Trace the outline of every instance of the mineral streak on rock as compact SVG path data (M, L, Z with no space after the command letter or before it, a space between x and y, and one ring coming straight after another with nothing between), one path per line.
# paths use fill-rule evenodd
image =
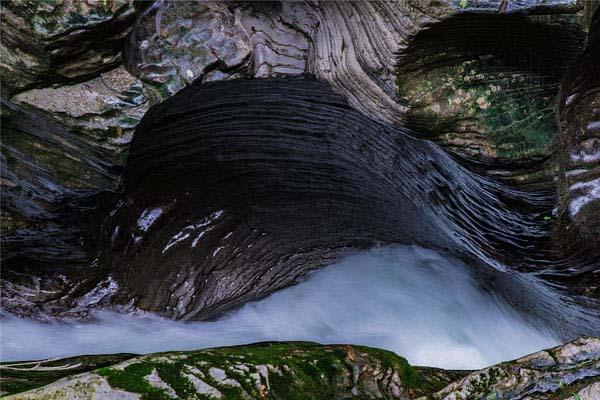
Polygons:
M561 82L561 90L557 100L559 115L559 158L561 165L561 173L559 181L559 216L562 220L557 232L557 244L566 248L579 248L583 242L586 247L600 248L600 174L600 79L598 75L598 67L600 63L600 14L597 4L590 3L586 6L591 17L588 38L585 51L577 60ZM600 255L596 252L595 261L600 263ZM600 295L600 289L596 288L596 295Z

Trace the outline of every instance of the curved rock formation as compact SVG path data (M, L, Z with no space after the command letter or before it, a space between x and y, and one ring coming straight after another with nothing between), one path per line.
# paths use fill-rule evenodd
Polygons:
M551 153L552 112L548 109L558 78L580 49L579 3L573 0L340 2L154 2L134 7L130 2L44 3L28 9L22 2L2 3L3 98L2 145L3 307L14 313L80 311L93 306L129 303L176 318L201 318L284 286L351 248L361 248L381 242L419 243L467 256L501 270L526 271L563 283L574 275L585 276L579 294L591 288L598 264L593 247L578 244L560 254L549 239L555 196L551 191L523 193L472 173L478 171L512 183L529 174L528 181L548 187L547 177L554 175ZM434 120L461 119L455 126L444 125L442 143L471 159L448 155L434 145L407 138L432 133L423 118L435 104L441 108ZM499 155L482 151L494 117L510 138L499 138L496 151L518 149L519 157L493 165L472 160ZM149 113L134 139L123 196L97 193L118 191L126 153L135 128L150 103L166 99L181 91ZM527 97L508 88L499 99L474 95L488 84L487 79L499 80L532 93ZM407 77L433 82L442 91L420 105ZM465 60L474 61L474 73L460 74L464 93L454 96L446 81ZM250 83L238 78L266 78L308 74L324 82L256 80ZM521 162L530 149L518 147L530 140L543 149L540 163ZM595 196L589 178L572 195ZM581 221L587 239L597 215L592 213ZM477 132L474 143L450 135L472 129ZM132 28L123 50L124 67L116 68L123 37ZM444 84L428 79L439 71ZM530 278L517 274L512 285ZM216 87L210 81L235 80ZM461 106L475 110L462 116ZM466 28L473 28L477 35L465 35ZM122 200L113 211L114 196ZM515 120L504 119L517 109ZM404 125L427 132L403 129Z
M410 138L402 131L366 118L320 82L300 79L267 79L211 83L186 89L149 111L136 132L127 166L124 195L103 224L102 258L98 262L118 285L113 301L127 303L174 318L207 318L227 308L295 282L308 271L331 261L349 249L363 248L382 243L415 243L444 250L489 263L502 271L508 267L496 260L502 260L513 270L549 268L540 258L551 259L544 247L549 233L538 214L549 206L545 198L509 190L468 172L433 144Z
M559 190L561 195L559 212L565 221L560 239L567 246L591 242L600 247L600 208L600 81L598 77L600 61L600 15L597 6L590 23L590 32L585 52L578 58L573 67L565 76L561 84L561 92L558 98L560 133L559 139L560 147L560 158L562 171Z

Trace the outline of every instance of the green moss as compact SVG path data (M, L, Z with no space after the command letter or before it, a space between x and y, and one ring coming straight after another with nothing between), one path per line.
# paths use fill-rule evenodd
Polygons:
M407 72L400 72L397 80L398 92L402 103L408 104L411 108L407 116L409 124L413 128L437 138L454 142L462 138L483 149L489 155L509 159L536 157L550 154L553 150L554 138L557 130L554 103L557 88L557 84L548 84L541 78L477 61L458 61L429 69ZM476 139L465 134L479 134Z
M391 352L362 346L324 346L307 342L287 342L285 343L262 343L244 346L222 348L182 353L166 353L154 355L146 358L121 370L105 368L98 371L101 375L105 376L113 387L141 394L143 399L163 399L168 394L165 390L154 388L145 379L155 368L161 379L174 389L178 396L185 398L192 396L196 390L184 375L192 372L209 385L217 389L228 399L243 399L246 393L255 398L262 396L255 380L260 368L269 368L268 390L269 398L278 399L328 399L343 396L357 383L352 380L353 373L348 351L352 351L360 360L383 370L394 369L399 376L403 387L418 390L421 381L418 372L410 366L407 361ZM211 366L226 371L227 378L236 380L242 387L231 386L213 379L209 372ZM266 390L267 381L261 378L262 390ZM368 387L359 388L368 396ZM233 368L237 364L243 365L243 369Z

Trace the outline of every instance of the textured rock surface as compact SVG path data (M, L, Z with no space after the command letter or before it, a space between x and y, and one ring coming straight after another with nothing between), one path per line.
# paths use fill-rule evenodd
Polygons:
M127 42L125 50L127 68L144 81L152 90L154 98L159 101L173 94L191 82L204 77L208 72L220 70L228 71L238 68L249 60L252 52L250 37L241 23L238 16L229 11L225 2L214 2L192 1L190 2L157 2L147 8L138 16L134 29Z
M1 12L2 23L1 59L0 66L3 93L12 93L36 86L48 86L54 83L69 82L76 80L83 80L119 65L121 44L135 18L135 12L132 0L115 0L97 1L93 0L77 1L62 0L56 1L15 1L2 1Z
M562 399L570 396L578 392L582 394L581 400L587 397L591 399L600 398L600 388L598 384L600 380L600 338L581 338L568 344L529 355L514 361L503 363L472 373L461 380L453 383L430 397L434 399L454 400L459 399Z
M519 184L544 182L551 187L556 172L554 164L549 159L555 150L554 141L557 129L554 108L560 77L581 51L583 43L582 27L575 16L533 17L482 14L457 16L434 25L418 34L399 55L398 87L402 102L410 107L406 114L408 127L434 140L452 152L479 162L481 170L499 179Z
M408 399L418 393L423 380L423 386L432 385L427 379L422 379L416 369L410 367L404 359L386 351L361 346L339 345L324 346L305 342L265 343L236 347L210 349L192 352L163 353L135 358L114 366L64 379L42 388L11 397L17 399L36 399L68 395L83 399L98 398L98 394L119 395L123 398L161 399L178 398L239 399L323 399L356 397L363 398ZM449 371L448 376L458 376Z
M356 398L473 400L478 399L517 400L523 399L550 400L596 400L600 394L600 338L584 337L572 342L515 360L495 365L477 372L463 371L448 371L424 367L412 367L402 358L390 352L361 346L343 345L321 345L305 342L260 343L251 345L182 352L161 353L132 358L119 364L78 375L74 375L43 387L9 397L13 399L46 399L68 395L77 399L110 398L172 399L177 398L241 399L311 399ZM76 358L52 361L53 365L63 366L78 361ZM26 380L47 372L30 370L22 373Z
M331 261L347 249L368 247L380 243L417 243L477 257L488 262L501 258L514 268L535 264L548 240L536 210L547 206L543 198L529 197L524 193L513 193L469 173L432 144L407 137L399 130L375 122L353 110L324 84L304 79L262 79L212 83L188 88L150 110L138 128L129 156L125 181L125 194L104 224L102 254L99 263L120 284L123 303L134 299L134 305L176 318L205 318L227 307L293 283L311 269ZM520 204L520 212L507 211L507 203ZM537 242L537 253L531 254L528 247Z
M88 198L103 190L116 190L120 182L120 175L126 159L126 152L135 127L147 109L147 102L139 82L121 67L88 82L54 88L33 89L16 95L12 101L4 101L2 109L2 213L0 222L2 227L3 287L2 305L6 309L23 311L36 308L34 304L61 296L61 291L71 290L70 274L77 270L86 269L92 261L89 256L86 214L95 202Z
M561 83L561 90L558 101L560 132L559 137L561 170L559 190L560 194L558 213L561 221L557 231L556 243L570 250L590 246L595 249L600 249L600 82L599 74L600 56L600 14L597 4L590 3L588 12L592 16L586 50L566 75ZM600 289L597 285L594 289L596 296L600 297ZM596 253L595 263L599 262L598 253Z
M230 282L241 276L218 280L219 274L227 274L233 245L243 238L216 228L238 224L216 200L207 209L180 216L155 250L144 237L174 214L173 208L156 211L169 202L149 197L147 209L125 197L119 209L131 211L128 228L113 223L113 201L99 191L117 191L132 132L149 104L168 97L189 84L200 85L210 81L310 74L328 83L349 105L372 119L400 125L408 118L409 125L427 131L414 97L418 87L406 86L397 77L430 78L439 91L423 108L438 106L452 118L467 108L476 110L440 136L447 147L471 157L497 157L500 151L529 155L529 148L519 148L523 141L543 149L537 165L512 159L500 165L463 163L473 170L514 182L516 176L530 182L547 184L554 167L547 159L552 126L548 103L557 78L579 47L578 12L582 5L573 0L340 2L157 2L134 5L125 1L110 0L93 2L2 2L2 65L3 93L2 148L3 308L23 315L53 313L132 300L114 296L143 283L135 270L144 261L146 245L158 254L153 263L180 263L181 275L166 277L156 290L158 301L137 298L138 305L176 317L200 316L225 299L240 301L292 283L306 270L335 258L346 247L365 247L379 240L417 242L475 256L503 270L503 262L517 270L536 271L562 283L575 272L584 277L577 285L578 293L587 293L594 287L594 247L575 248L557 256L548 239L553 197L549 192L525 194L477 177L466 170L454 171L455 164L435 147L398 139L405 129L349 127L355 154L344 160L372 171L410 159L402 172L427 179L399 186L407 193L421 193L400 202L407 213L414 213L410 232L382 233L385 223L368 221L363 225L379 228L315 245L306 244L314 257L294 251L272 258L273 271L282 271L290 264L290 272L266 274L258 287L249 291ZM125 245L124 234L134 244L116 248L133 266L113 275L96 242L105 215L111 220L101 246ZM281 125L294 124L287 110L270 136L261 131L257 142L265 146L264 163L276 164L268 150L315 139L289 139ZM492 144L481 121L493 120L505 128L514 110L515 128ZM253 246L270 241L249 225L241 230L257 261L265 256ZM365 176L351 177L350 166L339 175L362 187L385 186L401 173L378 174L379 183L358 184ZM362 157L361 135L389 135L369 157ZM203 227L213 228L195 243L208 239L207 248L192 255L181 244L194 241ZM496 101L489 79L502 80L519 90L501 90L503 97ZM596 194L589 180L574 192L580 200ZM181 155L180 148L168 148L168 140L157 138L152 147ZM456 68L463 68L460 90L447 82ZM428 56L424 46L451 58L446 64ZM132 28L124 49L124 66L117 68L123 37ZM380 206L388 207L398 193L382 193ZM274 170L271 180L274 188L289 181ZM171 187L181 203L196 195ZM580 249L587 264L564 259ZM327 199L319 212L346 207L345 202L332 206ZM596 215L592 213L580 223L592 227ZM330 133L345 125L329 119ZM238 211L237 215L256 215L256 209ZM331 179L331 171L324 170L317 179ZM381 210L370 217L384 219L390 217ZM250 190L240 184L227 192ZM110 208L88 212L98 203ZM474 136L453 137L471 129ZM309 153L323 145L321 141L305 151ZM295 186L287 189L291 198L299 187ZM195 168L191 159L178 161ZM378 189L364 198L379 197ZM220 153L211 163L222 163ZM425 59L418 64L410 56ZM477 34L464 34L473 27ZM341 188L346 181L331 184Z

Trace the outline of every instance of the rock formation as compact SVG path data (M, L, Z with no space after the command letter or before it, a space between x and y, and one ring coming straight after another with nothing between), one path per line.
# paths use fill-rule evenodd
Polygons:
M468 258L476 265L509 272L506 287L548 282L561 284L569 300L593 309L597 305L578 295L597 296L597 159L597 78L597 11L575 0L340 2L149 2L92 1L2 2L2 306L11 313L34 316L85 315L88 309L119 304L156 311L173 318L202 318L297 281L307 271L335 259L345 251L384 242L419 243ZM562 78L558 102L560 134L560 200L555 219L554 100ZM567 245L551 242L552 229ZM579 315L567 306L564 315ZM431 138L436 144L410 138ZM153 273L141 273L151 264Z
M0 367L12 393L23 387L40 385L44 376L54 372L56 380L62 375L67 377L43 387L7 397L9 399L29 399L62 398L95 399L107 398L138 399L206 398L213 399L324 399L339 398L430 399L441 400L466 399L531 399L546 400L565 399L594 400L600 396L600 338L584 337L570 343L477 371L448 371L424 367L412 367L402 358L390 352L361 346L341 345L320 345L304 342L259 343L251 345L186 352L161 353L131 358L121 362L127 355L77 357L71 359L39 361L37 368L27 368L32 363L13 363ZM74 368L90 371L75 376L68 371ZM98 364L109 362L112 357L114 364L98 369Z

